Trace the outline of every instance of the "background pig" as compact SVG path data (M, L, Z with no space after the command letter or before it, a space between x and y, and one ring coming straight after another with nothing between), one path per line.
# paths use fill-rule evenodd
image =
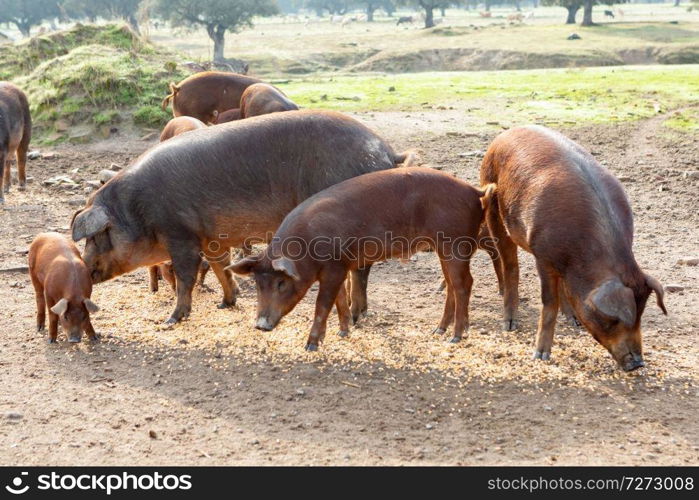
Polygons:
M30 246L28 256L30 277L35 290L37 309L37 330L42 331L45 326L45 319L47 306L49 311L49 343L56 342L58 323L60 323L70 342L80 342L83 330L92 341L98 338L90 321L90 313L98 312L99 308L90 300L92 288L89 270L81 258L78 250L72 242L61 234L51 232L38 234Z
M487 215L488 226L497 243L503 267L504 293L504 327L511 330L515 328L518 303L518 276L517 245L534 255L541 284L542 309L537 336L535 358L546 360L550 355L561 288L578 319L609 352L624 370L632 370L643 366L640 320L648 297L653 290L660 308L666 313L663 301L663 288L657 280L641 271L632 253L633 231L632 212L621 184L582 147L560 134L543 127L522 127L503 132L493 141L484 158L481 169L481 183L497 183L497 188Z
M258 294L257 328L270 331L303 297L314 282L320 281L313 324L306 346L306 350L316 350L325 335L327 319L334 303L338 312L341 336L348 335L349 313L344 283L348 271L391 258L407 258L417 251L432 249L438 254L447 284L447 294L443 316L435 332L444 333L451 323L455 323L453 342L458 342L468 327L468 305L473 281L470 271L470 258L477 248L477 239L483 216L480 199L485 193L450 175L427 168L389 170L362 175L334 185L304 201L285 218L264 254L246 258L229 267L238 274L254 273Z
M295 110L299 109L297 105L285 96L283 92L269 84L263 83L256 83L246 88L241 97L240 104L240 118L247 118L271 113Z
M195 118L188 116L180 116L170 120L166 125L160 135L160 143L182 133L207 127L203 122Z
M10 167L12 158L16 156L19 182L19 189L23 190L26 184L26 164L27 154L31 137L31 120L28 102L25 93L14 85L8 82L0 82L0 171L0 203L4 203L4 193L9 192L11 181L11 174Z
M260 82L258 79L234 73L210 71L193 74L177 84L171 83L170 87L171 93L163 99L162 106L164 111L167 107L169 102L172 101L173 116L177 117L182 115L194 117L205 123L214 123L214 111L220 112L239 107L242 94L245 89L252 84Z
M203 252L222 285L224 293L222 307L234 305L237 288L230 272L225 270L230 247L242 247L247 237L267 242L286 215L299 203L322 189L341 181L364 173L392 168L408 159L409 155L400 155L364 125L340 113L319 111L301 111L292 113L276 113L234 122L177 136L154 147L93 194L85 209L75 214L72 224L72 236L75 241L87 238L84 257L95 283L109 279L137 268L172 260L177 280L177 305L168 322L176 322L188 315L191 309L191 293ZM353 304L366 300L365 290Z
M220 113L216 112L214 114L214 119L213 124L220 124L241 119L240 108L233 108L235 109L230 109Z

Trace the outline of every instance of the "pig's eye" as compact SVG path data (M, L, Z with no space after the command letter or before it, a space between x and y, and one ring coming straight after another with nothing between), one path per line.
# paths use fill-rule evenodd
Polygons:
M277 284L277 287L279 291L283 291L286 287L286 281L282 279L283 280L279 280Z

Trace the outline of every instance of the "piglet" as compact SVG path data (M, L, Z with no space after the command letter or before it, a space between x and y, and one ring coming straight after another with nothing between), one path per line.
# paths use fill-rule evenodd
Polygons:
M35 290L37 309L37 331L43 331L45 327L46 307L49 311L49 343L56 342L58 324L59 320L69 342L75 343L80 342L83 330L91 341L97 341L98 337L90 321L90 314L99 311L98 306L90 300L92 285L89 270L83 261L77 248L69 239L55 232L40 233L31 244L28 255L30 276Z

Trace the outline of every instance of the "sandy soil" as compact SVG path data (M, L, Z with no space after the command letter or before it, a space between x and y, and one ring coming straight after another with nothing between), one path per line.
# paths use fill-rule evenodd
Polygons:
M377 266L370 279L370 315L343 340L332 334L338 325L332 317L328 337L318 354L302 350L312 317L313 291L273 333L253 330L254 290L252 283L241 279L242 295L235 310L216 310L220 290L212 275L207 278L208 289L196 290L191 319L169 330L162 325L174 306L174 296L166 286L155 295L148 292L145 269L97 286L92 298L104 308L92 320L104 340L98 344L68 345L59 333L59 343L51 346L34 329L34 293L26 273L0 273L0 465L219 464L699 464L699 376L696 320L699 268L676 264L682 257L699 257L699 181L682 178L684 171L697 170L699 144L696 135L667 135L655 119L631 124L568 129L570 135L592 150L625 184L636 218L636 257L642 267L666 284L679 284L685 290L667 294L668 318L650 301L643 320L647 368L628 375L620 372L604 349L585 332L559 323L551 362L530 360L539 307L538 282L530 256L522 254L521 325L519 332L499 332L501 302L486 254L475 258L470 338L456 346L430 334L440 317L443 296L436 292L440 269L433 254L420 254L409 264L392 262ZM31 160L28 173L35 178L27 192L12 191L0 211L0 268L24 264L23 252L35 234L46 229L67 231L71 213L85 201L84 185L74 191L45 187L41 181L60 173L85 181L112 163L126 165L149 143L118 141L91 146L56 148L57 158ZM414 113L398 128L396 116L375 113L360 116L396 144L396 148L421 147L428 163L476 182L480 157L463 153L485 150L494 133L445 132L437 115ZM420 122L418 134L408 124Z

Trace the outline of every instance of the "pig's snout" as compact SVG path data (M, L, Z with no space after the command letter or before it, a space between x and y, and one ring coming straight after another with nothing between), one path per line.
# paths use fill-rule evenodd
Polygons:
M259 316L254 328L265 331L269 331L273 330L276 325L271 322L267 316Z
M637 369L645 366L642 354L638 353L634 353L628 352L622 359L618 361L623 370L627 372L633 371Z
M73 343L77 343L81 342L81 333L82 333L79 329L77 330L71 330L68 335L68 342Z

